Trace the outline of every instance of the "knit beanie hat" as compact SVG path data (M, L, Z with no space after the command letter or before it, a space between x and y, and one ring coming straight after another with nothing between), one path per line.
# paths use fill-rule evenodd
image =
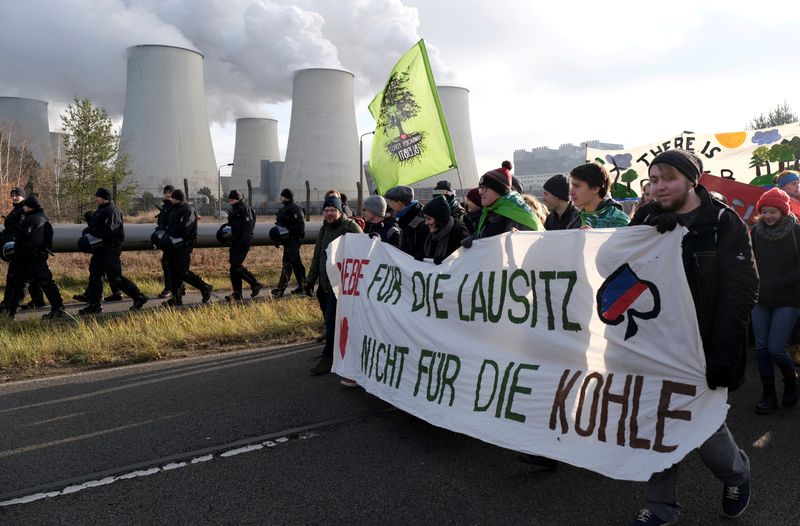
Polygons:
M323 204L323 208L333 207L343 213L342 203L340 199L336 197L330 196L325 199Z
M243 197L241 192L238 190L234 189L229 192L228 199L242 200Z
M183 201L185 200L185 196L183 191L179 189L175 189L171 194L171 197L179 201Z
M466 195L466 199L478 206L481 206L480 194L477 188L472 188L474 189L469 190Z
M504 168L498 168L487 172L482 176L479 182L479 185L488 187L501 195L507 194L512 189L512 179L508 170Z
M434 218L440 225L446 223L450 215L450 207L446 200L443 196L436 196L422 208L423 214Z
M779 188L773 188L762 194L757 203L756 210L760 213L763 206L770 206L779 209L784 216L789 214L790 208L790 198L788 194Z
M562 174L556 174L545 182L543 186L543 189L562 201L570 201L569 190L569 183L566 177Z
M453 195L452 187L449 181L444 180L437 182L436 186L433 191L433 196L440 195Z
M696 184L697 180L703 172L703 168L702 161L691 152L681 149L671 149L657 155L651 162L650 166L661 163L672 166L688 178L691 182Z
M280 193L280 196L289 200L293 200L294 199L294 195L292 191L288 188L284 188Z
M22 188L17 187L15 187L10 190L10 196L12 197L16 196L25 197L25 193Z
M511 175L512 184L511 182L512 189L519 193L524 193L523 185L522 184L520 179L514 175Z
M107 189L102 187L97 189L95 193L95 197L99 197L107 201L113 200L112 199L112 195L110 191Z
M796 181L800 181L800 176L797 172L790 170L786 170L777 175L776 182L777 187L782 189L788 184Z
M36 210L42 209L43 207L41 202L39 198L35 196L31 195L25 199L21 204L30 208Z
M364 202L363 208L381 217L385 217L387 205L385 200L382 196L378 195L373 195L366 198Z

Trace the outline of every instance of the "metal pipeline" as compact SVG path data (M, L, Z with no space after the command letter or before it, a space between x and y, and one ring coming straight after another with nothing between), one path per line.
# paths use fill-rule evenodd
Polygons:
M150 238L156 227L156 224L124 224L125 239L121 247L122 251L152 250ZM78 252L77 243L85 226L81 224L54 224L53 252ZM197 239L194 248L206 248L225 247L216 238L216 233L219 228L220 223L198 223ZM265 223L256 223L252 242L252 246L261 246L274 244L268 234L274 223ZM313 222L306 222L304 244L315 244L322 224L321 220Z

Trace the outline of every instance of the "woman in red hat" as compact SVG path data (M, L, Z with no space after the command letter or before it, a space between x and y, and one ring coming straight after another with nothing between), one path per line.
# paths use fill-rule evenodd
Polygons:
M796 372L791 358L785 349L791 332L800 312L800 228L794 215L790 213L790 196L780 188L773 188L762 195L757 204L759 219L751 232L753 249L760 278L758 303L751 312L756 345L757 363L763 387L763 395L755 410L757 414L770 414L778 408L774 369L776 364L783 378L784 386L781 404L785 409L797 405L799 396Z

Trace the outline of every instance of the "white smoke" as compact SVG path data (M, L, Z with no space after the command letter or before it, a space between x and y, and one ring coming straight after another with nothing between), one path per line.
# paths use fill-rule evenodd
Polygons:
M356 96L370 97L382 87L394 62L420 38L417 9L405 6L401 0L302 0L289 3L278 0L59 0L28 0L24 2L0 2L0 18L3 22L0 43L0 95L36 98L63 104L76 96L87 97L115 116L121 115L124 103L126 47L139 44L166 44L196 49L205 55L206 90L211 119L223 123L239 117L263 114L262 105L290 100L293 71L309 67L332 67L350 69L356 76ZM436 48L428 44L438 82L449 81L451 75L440 66Z

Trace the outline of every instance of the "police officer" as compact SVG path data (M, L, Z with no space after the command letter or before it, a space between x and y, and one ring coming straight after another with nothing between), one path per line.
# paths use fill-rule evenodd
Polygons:
M256 214L253 208L246 205L243 201L241 192L237 190L231 190L229 194L229 203L231 207L228 211L228 224L231 228L232 243L229 252L230 276L233 292L231 296L225 296L229 301L242 299L242 282L246 281L251 287L251 297L255 297L260 293L262 286L249 270L242 265L250 249L256 221Z
M39 199L34 196L29 196L21 204L24 216L18 225L14 227L13 236L15 243L15 252L13 258L15 268L12 288L5 311L12 319L15 315L26 286L34 280L39 283L51 306L51 312L43 316L43 319L58 319L71 317L64 311L62 298L57 286L53 280L47 261L52 248L53 229Z
M24 217L23 207L22 203L25 198L25 192L20 188L16 187L11 189L10 194L12 205L12 209L7 216L4 217L4 229L0 236L0 245L13 240L13 233L15 229L21 222ZM45 306L44 297L41 288L34 279L28 286L28 290L31 296L31 302L22 306L20 310L26 310L26 308L39 308ZM2 305L7 305L14 279L14 273L18 265L14 260L9 262L6 279L6 286ZM24 295L24 289L22 290L23 296L17 301L22 302Z
M280 192L280 200L283 205L276 215L276 227L287 229L288 234L279 240L284 246L281 271L278 286L270 292L273 296L282 297L293 272L298 284L297 288L292 290L292 294L303 293L306 273L300 254L300 249L304 236L305 218L304 209L295 202L293 193L290 189L286 188Z
M103 312L101 303L103 284L103 275L120 290L133 299L131 310L140 310L149 299L138 288L135 284L123 276L121 266L120 255L121 251L120 247L124 238L124 230L122 214L112 200L111 192L107 189L100 187L95 194L95 202L98 207L87 219L88 226L84 229L83 234L93 236L102 240L102 245L93 251L89 265L89 306L79 310L79 314L90 314Z
M175 188L171 185L166 185L163 189L163 199L162 204L156 217L157 229L165 230L168 223L169 217L172 207L171 195ZM161 264L163 274L164 288L158 298L167 299L172 298L171 285L171 278L169 260L166 252L162 251Z
M165 229L168 243L174 242L174 246L165 251L168 259L172 291L172 297L163 304L167 306L182 306L182 296L181 291L184 281L202 292L202 302L206 303L211 299L213 287L204 281L197 275L189 270L192 250L197 236L197 214L193 207L187 202L183 191L176 188L171 194L172 206Z

